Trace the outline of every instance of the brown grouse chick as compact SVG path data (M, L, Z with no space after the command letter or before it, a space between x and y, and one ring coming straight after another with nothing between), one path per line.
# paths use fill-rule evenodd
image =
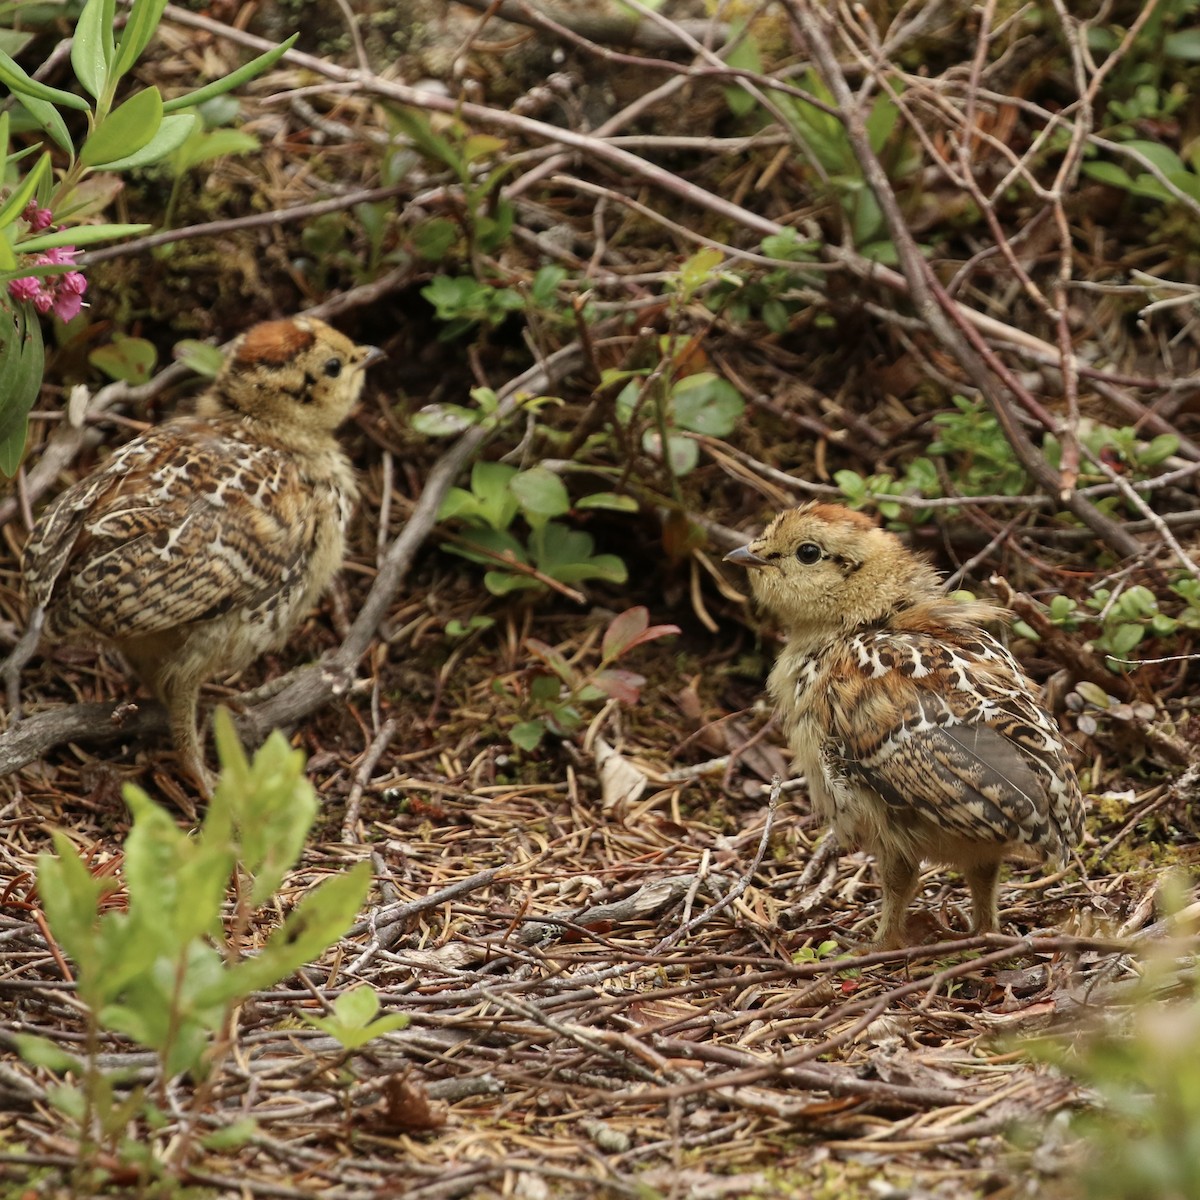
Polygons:
M25 547L23 565L31 602L44 610L44 634L52 641L100 638L116 646L146 686L164 703L182 765L208 790L197 724L197 702L202 683L238 671L266 650L280 647L342 564L345 527L358 494L353 472L333 433L361 395L365 368L383 356L381 350L357 345L316 318L300 317L257 324L238 340L212 387L198 400L196 416L179 417L123 445L102 467L64 492L41 514Z
M768 687L817 811L831 822L840 842L874 852L882 881L882 914L877 945L895 949L912 941L906 919L923 859L950 865L964 873L970 888L976 932L996 930L998 870L1005 855L1064 862L1082 837L1083 816L1080 788L1055 724L1034 697L1031 683L1008 651L981 626L1001 613L985 603L956 601L944 593L937 573L864 515L830 504L812 503L779 514L762 535L725 558L749 569L756 599L780 620L788 640L769 677Z

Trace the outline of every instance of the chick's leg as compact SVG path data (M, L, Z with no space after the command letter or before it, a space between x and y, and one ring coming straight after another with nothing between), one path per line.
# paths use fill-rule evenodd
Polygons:
M917 889L920 866L894 847L878 846L876 850L882 889L882 910L876 945L878 949L899 949L907 946L910 940L907 929L907 911Z
M973 933L995 932L999 926L997 895L1000 862L993 859L974 864L963 870L971 892L973 916Z
M197 711L200 687L199 681L176 682L164 695L172 737L183 769L194 779L204 799L210 799L215 781L205 765L202 745L197 726Z
M197 712L200 688L204 678L203 671L183 669L182 656L176 642L153 638L123 643L120 649L145 686L166 706L170 731L182 768L195 782L203 798L210 799L215 781L205 767L201 740L197 728Z

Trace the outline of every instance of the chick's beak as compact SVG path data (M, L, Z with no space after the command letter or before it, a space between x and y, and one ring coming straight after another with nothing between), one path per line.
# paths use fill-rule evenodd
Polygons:
M367 352L366 353L360 364L361 369L365 369L388 357L387 353L378 347L370 346L359 347Z
M771 565L769 561L754 553L746 546L742 546L725 555L723 561L733 563L742 567L751 568L765 567Z

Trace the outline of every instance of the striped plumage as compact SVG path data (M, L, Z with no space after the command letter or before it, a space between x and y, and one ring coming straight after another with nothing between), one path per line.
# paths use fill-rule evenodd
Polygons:
M261 323L242 336L213 385L198 402L196 416L176 418L120 447L103 466L56 498L39 517L25 548L23 566L31 603L44 609L44 633L50 641L100 638L117 647L146 686L165 703L182 764L207 787L196 717L199 688L208 680L239 670L264 651L280 646L320 594L342 562L345 528L357 495L353 472L333 433L360 396L366 367L381 355L375 348L359 346L315 318Z
M806 776L816 809L830 821L843 844L862 846L877 855L884 890L879 945L893 948L907 943L906 917L923 859L962 869L971 889L975 929L996 929L999 863L1009 854L1062 863L1082 838L1083 812L1079 786L1056 725L1035 698L1030 682L1007 650L981 626L999 614L987 604L959 602L946 595L934 570L862 514L829 504L811 504L780 514L758 539L727 557L752 570L754 594L781 621L788 639L767 683L800 771Z

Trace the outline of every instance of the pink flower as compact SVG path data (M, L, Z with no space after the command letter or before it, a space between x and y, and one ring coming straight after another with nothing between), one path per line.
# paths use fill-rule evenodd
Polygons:
M20 301L33 301L41 291L41 280L35 277L25 277L10 281L8 285L8 292L11 297Z
M38 233L50 226L53 214L50 209L38 207L35 201L30 201L23 210L22 219L28 224L30 232Z
M50 249L44 254L37 256L35 261L42 265L73 265L75 256L77 252L76 248L72 246L64 246Z
M37 311L43 315L52 313L65 323L75 317L84 305L82 298L88 287L86 278L79 271L68 271L63 273L42 278L31 276L9 281L8 292L14 299L32 302ZM57 247L34 257L35 264L43 266L58 266L73 265L77 250L73 247Z

